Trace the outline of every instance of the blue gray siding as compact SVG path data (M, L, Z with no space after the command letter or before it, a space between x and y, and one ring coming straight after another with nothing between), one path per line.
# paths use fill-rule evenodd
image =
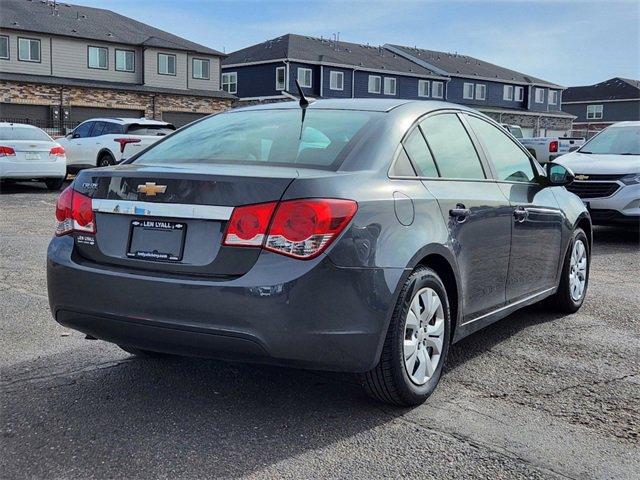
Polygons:
M281 95L282 91L276 90L276 68L285 66L284 62L274 62L274 63L236 67L223 67L222 73L237 72L238 85L237 96L240 98L269 97Z
M574 122L604 123L608 122L629 121L636 121L640 120L640 100L633 100L617 102L605 102L594 100L592 101L576 104L564 104L562 107L565 112L570 113L578 117ZM603 119L586 119L587 105L603 105Z
M352 69L340 68L336 67L322 66L322 98L352 98L352 77L353 71ZM330 90L330 81L331 71L343 72L344 78L344 86L343 90Z

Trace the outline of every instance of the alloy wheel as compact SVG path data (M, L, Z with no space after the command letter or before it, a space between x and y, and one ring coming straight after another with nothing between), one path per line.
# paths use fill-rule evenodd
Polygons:
M582 240L579 239L575 241L572 251L570 263L569 281L570 293L573 300L577 302L583 297L586 285L587 277L587 250Z
M405 369L411 381L417 385L423 385L432 377L439 364L443 348L445 326L444 311L442 302L436 291L430 288L423 288L416 293L412 299L405 323L403 354Z

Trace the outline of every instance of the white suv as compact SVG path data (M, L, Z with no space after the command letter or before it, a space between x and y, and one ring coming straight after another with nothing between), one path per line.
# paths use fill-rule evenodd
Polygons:
M640 121L615 123L592 138L578 150L560 157L556 161L570 168L575 174L575 181L566 188L579 196L588 207L594 224L627 224L636 228L640 228Z
M83 122L65 137L58 140L66 151L68 172L74 173L83 168L88 168L111 165L130 157L174 131L175 127L169 123L141 118L95 118Z

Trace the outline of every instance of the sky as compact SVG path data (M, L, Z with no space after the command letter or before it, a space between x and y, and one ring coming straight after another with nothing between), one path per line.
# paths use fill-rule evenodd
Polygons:
M344 0L340 1L260 0L70 0L71 3L110 9L193 41L227 53L288 33L294 33L327 38L338 32L342 41L375 45L393 43L468 55L565 86L590 85L616 76L640 79L640 0L598 1L547 0L543 1L504 0L500 1L410 1Z

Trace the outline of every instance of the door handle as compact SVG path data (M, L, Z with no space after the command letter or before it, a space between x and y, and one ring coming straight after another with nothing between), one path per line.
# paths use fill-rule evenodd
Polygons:
M464 206L466 205L458 203L454 209L450 209L449 213L451 217L455 218L459 223L463 223L470 215L471 211Z
M525 221L528 217L529 213L524 207L520 206L518 206L514 211L513 216L514 214L514 219L517 223L521 223Z

